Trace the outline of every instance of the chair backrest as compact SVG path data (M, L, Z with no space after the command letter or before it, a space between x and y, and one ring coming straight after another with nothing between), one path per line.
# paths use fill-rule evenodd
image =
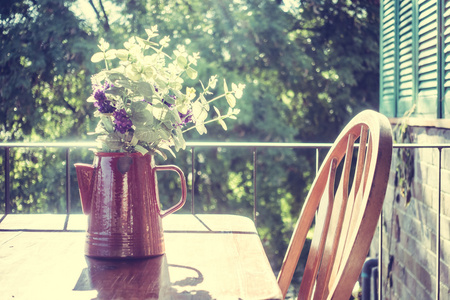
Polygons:
M278 277L278 282L285 298L308 233L314 220L315 224L313 236L299 292L298 299L349 299L353 288L361 271L373 237L382 208L389 176L392 153L392 132L390 124L386 117L374 111L367 110L354 117L340 134L325 158L310 190L295 228ZM353 155L354 149L357 155Z

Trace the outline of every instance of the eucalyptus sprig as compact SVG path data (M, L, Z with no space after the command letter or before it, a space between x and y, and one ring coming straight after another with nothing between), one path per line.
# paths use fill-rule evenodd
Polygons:
M157 26L146 29L147 39L134 36L124 43L124 49L110 49L109 43L101 39L99 43L100 52L94 54L91 59L95 63L104 62L105 68L92 77L93 93L88 99L97 109L94 115L100 118L94 134L98 134L99 150L105 152L140 152L144 154L150 151L166 157L163 149L175 155L172 148L178 151L187 147L182 133L195 129L201 134L207 134L206 124L217 122L227 131L225 119L235 119L240 110L236 108L236 99L241 99L245 85L232 83L230 90L225 79L223 82L224 94L212 97L218 81L217 75L211 76L206 86L200 81L201 92L197 95L195 88L186 85L184 78L196 79L199 73L194 69L200 56L199 52L190 54L183 45L178 45L171 56L163 52L170 44L170 37L166 36L158 41L154 40L159 36ZM225 115L212 103L224 98L230 107ZM217 116L208 120L211 105Z

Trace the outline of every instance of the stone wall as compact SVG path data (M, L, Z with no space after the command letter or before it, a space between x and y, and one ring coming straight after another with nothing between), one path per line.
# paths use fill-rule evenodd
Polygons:
M424 149L402 150L394 149L390 178L384 205L381 225L382 231L382 249L383 253L382 278L383 299L418 299L423 300L436 299L436 267L437 229L439 202L439 160L441 156L441 216L440 225L441 229L440 248L440 299L450 299L449 281L450 255L450 149L442 149L440 154L439 149ZM410 142L414 144L441 144L450 143L450 129L434 127L414 126L408 126L407 132ZM370 252L371 257L378 257L379 234L378 227ZM406 172L399 178L395 175L400 171ZM405 181L405 188L401 189L402 177ZM413 156L410 164L407 158L409 154Z

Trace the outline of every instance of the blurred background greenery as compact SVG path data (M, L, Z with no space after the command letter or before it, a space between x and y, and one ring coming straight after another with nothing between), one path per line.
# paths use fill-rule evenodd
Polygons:
M89 59L96 52L99 38L103 37L117 49L132 35L146 36L144 29L157 24L161 36L170 35L174 44L185 44L189 52L200 51L202 58L198 64L199 79L206 81L214 73L230 82L241 82L247 86L237 107L242 110L237 120L227 120L229 131L223 131L220 125L208 126L208 136L199 136L193 131L187 132L186 141L279 142L331 142L349 119L364 108L378 109L378 66L379 0L373 0L69 0L3 0L0 9L0 141L78 141L93 140L86 133L94 129L97 121L93 116L94 107L85 101L91 92L90 76L100 70ZM258 152L257 171L258 229L275 271L279 269L295 222L315 172L315 158L313 150L263 149ZM196 167L195 182L196 212L237 213L251 217L253 208L252 149L219 148L199 149L195 150ZM11 152L11 189L12 209L14 213L65 213L65 153L63 149L39 149L13 148ZM166 206L179 199L176 176L162 174L159 178L161 201ZM192 154L186 150L165 161L157 160L158 164L177 164L189 174ZM71 151L71 162L92 162L92 151L77 148ZM4 212L4 149L0 148L0 212ZM72 182L72 212L81 212L74 168L71 168Z

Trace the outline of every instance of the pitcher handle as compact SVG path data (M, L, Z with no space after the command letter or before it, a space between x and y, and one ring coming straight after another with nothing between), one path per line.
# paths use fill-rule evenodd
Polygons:
M186 182L183 171L178 167L174 165L164 165L162 166L155 166L154 168L154 172L159 171L173 171L177 172L180 178L181 182L181 189L182 193L180 201L177 204L170 208L161 212L161 216L162 218L180 209L185 204L186 200L187 191Z

